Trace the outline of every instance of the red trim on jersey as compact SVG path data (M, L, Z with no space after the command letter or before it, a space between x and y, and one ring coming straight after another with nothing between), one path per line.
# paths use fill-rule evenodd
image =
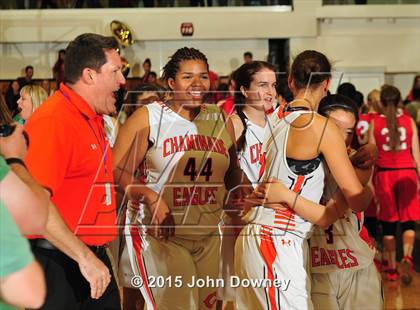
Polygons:
M279 225L278 228L283 229L289 231L295 231L296 229L295 214L292 210L289 209L285 210L276 210L275 213L274 225ZM305 180L305 176L301 175L300 174L297 178L292 190L297 193L299 193L303 187L304 182Z
M303 183L304 183L305 177L306 176L300 175L299 175L294 186L293 190L295 193L299 193L301 191Z
M140 272L140 275L143 281L143 286L152 305L154 310L156 309L156 306L151 292L148 286L148 281L145 269L144 267L141 253L143 249L143 243L140 236L140 231L138 227L133 225L130 228L130 232L133 242L134 251L136 256L137 264L137 266Z
M274 223L277 224L286 225L289 231L290 230L294 230L296 223L294 217L294 213L290 210L277 210L275 214L275 218ZM289 229L292 228L294 229Z
M265 168L265 164L266 160L265 155L266 155L264 151L263 153L260 154L259 159L260 168L259 173L259 178L261 178L264 172Z
M272 228L267 226L262 226L261 232L261 236L260 251L266 265L267 269L267 277L271 282L273 284L274 282L274 273L273 266L277 253L272 236ZM276 299L276 289L274 285L271 285L267 289L268 293L268 297L270 306L271 306L271 310L278 310Z
M280 120L281 119L284 117L284 112L286 105L287 104L283 104L278 107L277 116Z
M169 112L175 112L165 104L163 102L157 101L158 104L165 110Z

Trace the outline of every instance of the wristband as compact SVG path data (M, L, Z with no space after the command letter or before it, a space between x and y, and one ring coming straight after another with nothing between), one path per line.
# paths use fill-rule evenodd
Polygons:
M12 157L10 158L5 159L6 163L9 165L14 164L18 164L26 168L26 166L23 160L19 158Z

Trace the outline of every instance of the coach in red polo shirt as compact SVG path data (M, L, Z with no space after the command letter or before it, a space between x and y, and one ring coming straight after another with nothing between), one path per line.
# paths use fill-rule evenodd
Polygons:
M44 267L47 281L47 299L43 309L120 309L120 301L116 282L112 275L111 266L105 250L107 243L114 239L117 233L115 225L116 211L113 183L111 150L105 134L102 115L115 112L115 93L125 81L121 71L121 60L117 51L118 45L115 39L94 34L82 34L69 44L66 51L64 79L65 83L31 116L25 128L29 136L30 144L25 161L33 177L47 189L51 197L46 233L31 240L32 247L36 257Z

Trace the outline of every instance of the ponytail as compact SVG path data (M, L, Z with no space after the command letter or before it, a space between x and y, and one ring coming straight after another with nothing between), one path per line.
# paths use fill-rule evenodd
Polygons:
M400 143L400 135L398 129L397 108L401 100L401 96L400 92L396 87L389 85L384 85L381 89L380 97L383 108L383 113L386 117L386 121L389 134L389 145L392 151L398 151Z
M397 109L394 105L390 105L386 107L385 106L384 111L383 111L386 117L387 129L388 127L389 135L389 145L392 151L397 151L400 144L400 137L398 129L397 110Z

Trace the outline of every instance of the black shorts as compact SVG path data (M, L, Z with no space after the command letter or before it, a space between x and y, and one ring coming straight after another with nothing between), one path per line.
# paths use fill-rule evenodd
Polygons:
M370 237L375 238L376 238L377 232L377 226L378 222L376 217L366 217L365 215L363 223L368 232Z

